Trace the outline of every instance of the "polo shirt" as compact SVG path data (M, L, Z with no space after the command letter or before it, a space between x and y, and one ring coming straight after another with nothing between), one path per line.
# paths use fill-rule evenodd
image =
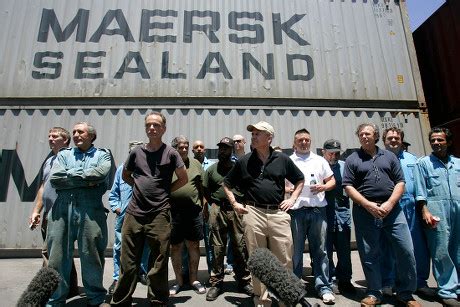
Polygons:
M234 166L224 179L225 185L232 188L236 188L244 194L245 201L253 201L260 204L279 204L284 200L285 186L285 178L294 184L301 180L304 180L304 176L301 171L288 156L283 153L277 152L270 148L270 154L265 164L258 158L256 149L237 160Z
M400 182L405 182L404 175L399 161L395 154L389 151L376 146L377 151L375 157L370 156L361 148L353 153L346 159L342 185L344 186L352 186L369 201L382 202L388 200L393 192L395 185Z

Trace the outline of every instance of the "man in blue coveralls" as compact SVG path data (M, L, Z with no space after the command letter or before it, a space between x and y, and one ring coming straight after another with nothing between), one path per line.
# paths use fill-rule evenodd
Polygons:
M452 143L452 134L448 128L433 128L429 134L429 139L432 149L432 154L418 159L415 170L415 188L417 205L421 212L422 220L426 225L425 232L427 237L428 245L433 264L433 272L438 285L438 295L446 306L460 306L459 299L460 290L459 285L460 259L460 160L449 153L449 148Z
M429 297L434 296L434 291L428 287L427 281L429 277L430 269L430 261L426 239L422 227L420 215L416 210L414 178L414 170L417 159L417 157L403 149L404 135L404 131L396 127L392 127L384 130L382 137L386 149L392 152L397 156L404 174L405 180L405 190L399 202L407 221L414 247L414 255L416 260L417 282L417 294ZM395 258L391 249L387 243L383 248L386 253L384 257L383 276L383 293L391 295L394 284L395 272Z
M103 285L104 254L107 244L107 232L106 215L102 201L102 197L107 189L108 174L111 168L111 156L107 150L95 148L92 144L96 138L96 131L93 126L85 122L79 122L73 128L73 141L76 147L63 149L58 153L57 160L51 169L50 182L56 190L58 195L55 203L48 215L48 224L47 239L49 258L49 267L53 268L58 271L62 278L57 289L47 303L51 306L63 306L69 289L69 281L74 249L74 241L77 240L82 270L81 274L89 306L97 306L104 305L106 291Z

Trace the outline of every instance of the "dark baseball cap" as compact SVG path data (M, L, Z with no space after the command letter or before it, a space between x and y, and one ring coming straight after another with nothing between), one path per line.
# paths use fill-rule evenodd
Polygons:
M217 146L221 145L225 145L231 147L235 146L234 145L234 143L232 139L228 137L225 137L220 140L220 141L217 145Z
M341 150L341 143L338 141L334 139L330 139L326 141L323 146L323 149L328 151L331 152L340 152Z

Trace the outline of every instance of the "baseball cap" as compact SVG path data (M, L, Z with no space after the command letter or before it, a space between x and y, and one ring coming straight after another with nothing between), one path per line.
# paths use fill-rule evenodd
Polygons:
M221 145L225 145L231 147L233 147L234 143L232 139L228 137L225 137L220 140L220 141L217 145L217 146Z
M252 125L248 125L247 128L247 130L251 132L255 129L261 131L265 131L271 134L272 135L274 135L274 128L268 123L264 121L260 121L257 123Z
M329 139L324 143L323 148L324 149L330 152L340 152L341 150L341 143L338 141L334 139Z

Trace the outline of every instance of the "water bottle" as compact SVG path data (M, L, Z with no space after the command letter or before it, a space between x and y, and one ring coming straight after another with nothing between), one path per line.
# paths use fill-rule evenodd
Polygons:
M315 174L311 174L310 179L310 185L316 185L317 183L317 182L314 175Z

